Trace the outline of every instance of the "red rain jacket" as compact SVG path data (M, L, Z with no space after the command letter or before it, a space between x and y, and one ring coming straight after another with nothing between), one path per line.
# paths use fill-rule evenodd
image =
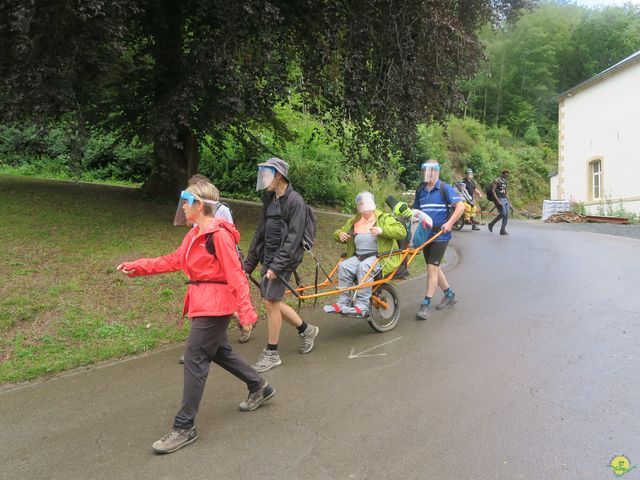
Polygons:
M187 314L190 318L205 316L220 316L229 315L237 311L242 325L256 323L257 315L250 301L250 288L236 251L236 245L241 237L235 226L222 219L214 218L200 235L197 227L191 228L184 238L181 245L174 253L154 258L144 258L131 262L122 262L126 269L136 269L130 276L152 275L183 270L191 281L213 281L221 283L211 283L189 284L185 295L183 314ZM210 254L205 247L207 233L214 233L215 256Z

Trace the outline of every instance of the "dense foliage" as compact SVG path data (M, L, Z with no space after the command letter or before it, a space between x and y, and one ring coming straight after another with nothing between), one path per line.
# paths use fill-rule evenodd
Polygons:
M451 182L461 177L466 168L473 168L480 186L489 183L504 167L514 171L513 194L517 206L522 206L548 195L547 175L555 161L555 151L541 142L539 136L529 136L524 140L515 138L506 127L489 127L473 119L447 118L444 122L419 125L412 167L405 169L400 155L391 159L393 172L366 177L361 170L345 167L347 162L337 142L333 141L329 128L309 114L302 113L292 102L275 109L276 118L287 125L290 133L285 140L277 136L269 129L254 129L251 134L262 147L288 160L291 166L290 176L296 188L311 204L337 207L347 212L354 209L353 199L358 192L365 189L373 191L380 203L386 196L415 188L420 180L419 164L432 157L442 161L444 179ZM0 128L0 162L23 174L71 179L70 147L64 124L52 124L47 128L23 127ZM151 151L135 142L126 145L101 131L92 131L75 178L86 180L142 181L151 167ZM255 166L261 155L251 145L239 141L229 134L221 151L214 153L204 146L200 171L212 178L225 196L257 200Z
M2 3L6 21L0 22L0 74L4 124L0 128L0 162L26 173L73 178L142 182L173 192L164 186L168 179L177 184L196 167L213 177L226 195L254 198L255 163L271 154L290 160L292 179L311 202L348 208L356 190L370 187L380 194L410 188L418 181L418 165L428 157L439 158L452 177L471 165L484 183L503 166L518 166L514 187L522 195L521 204L546 194L546 174L555 164L557 95L640 49L640 6L587 9L563 2L545 2L517 18L513 13L531 2L418 2L401 4L367 1L335 2L238 2L228 5L215 2L161 2L153 10L143 1L85 2L83 7L60 0L51 4ZM487 48L484 62L474 32L484 24L480 37ZM60 26L51 36L46 28L52 22ZM480 72L472 78L460 81L480 66ZM448 116L459 109L461 120ZM70 42L54 43L63 35Z
M0 113L5 121L44 119L48 121L63 114L73 113L75 130L82 134L87 125L98 126L153 144L154 166L146 187L152 192L172 194L197 167L200 141L209 140L214 149L222 147L229 133L244 141L252 126L268 124L283 131L272 110L295 90L302 94L310 111L333 123L347 160L365 170L385 170L396 146L408 153L418 121L443 118L458 101L458 79L473 75L482 50L476 32L484 23L510 20L530 0L490 0L398 2L370 0L239 0L235 1L189 0L184 1L114 0L28 2L5 0L0 19L0 100L4 107ZM367 146L375 155L360 155Z
M556 96L640 50L640 6L629 3L625 6L590 9L560 2L547 1L534 10L525 12L517 22L500 29L485 29L481 36L486 46L487 60L478 75L464 86L468 103L466 112L485 123L508 126L515 136L521 137L536 130L553 143L557 128L557 109Z

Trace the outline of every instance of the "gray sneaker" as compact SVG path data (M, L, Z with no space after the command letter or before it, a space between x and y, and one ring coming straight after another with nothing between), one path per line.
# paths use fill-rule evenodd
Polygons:
M253 367L258 373L265 372L282 364L279 354L277 350L268 350L265 348L262 353L261 353L257 362Z
M198 437L198 435L195 426L190 428L182 429L173 428L170 433L166 435L159 440L153 443L152 447L155 452L161 454L171 453L194 442Z
M440 303L436 306L436 310L442 310L452 306L457 303L457 301L455 297L455 293L453 293L449 296L445 296Z
M238 339L238 342L242 344L248 342L251 336L253 329L252 327L249 331L246 331L242 329L240 335Z
M430 317L431 313L430 306L423 303L420 307L419 311L416 314L416 320L426 320Z
M179 364L184 364L185 355L183 353L179 359Z
M300 333L301 340L301 344L299 349L299 353L304 354L311 352L314 346L314 341L317 336L319 332L318 326L308 325L304 332Z
M249 393L247 400L240 403L239 408L242 411L254 411L264 403L275 395L275 390L265 381L264 385L260 389L253 393Z

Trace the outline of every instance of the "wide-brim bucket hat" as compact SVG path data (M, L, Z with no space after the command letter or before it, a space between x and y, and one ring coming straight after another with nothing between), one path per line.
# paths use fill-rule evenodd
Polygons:
M279 158L273 157L264 162L258 164L258 167L270 167L275 168L277 172L278 172L289 182L288 174L289 166L287 162Z

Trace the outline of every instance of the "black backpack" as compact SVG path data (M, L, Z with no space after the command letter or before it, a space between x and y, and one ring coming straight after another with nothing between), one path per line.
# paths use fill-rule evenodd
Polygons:
M214 240L214 236L213 232L206 234L205 247L208 253L214 256L216 255ZM238 244L235 244L236 250L240 263L241 267L244 272L244 255Z
M307 252L311 250L315 241L316 236L317 224L317 218L315 213L313 209L305 202L306 216L306 220L304 232L303 237L303 246Z
M491 201L493 201L495 196L493 192L493 186L494 182L490 182L484 189L484 193L486 194L486 198Z
M303 235L303 246L306 251L311 251L312 248L315 241L317 228L317 218L313 208L308 205L301 196L306 212L306 217ZM287 211L283 212L283 216L287 222L288 220L289 214L287 206ZM264 208L263 213L266 220L266 208Z

